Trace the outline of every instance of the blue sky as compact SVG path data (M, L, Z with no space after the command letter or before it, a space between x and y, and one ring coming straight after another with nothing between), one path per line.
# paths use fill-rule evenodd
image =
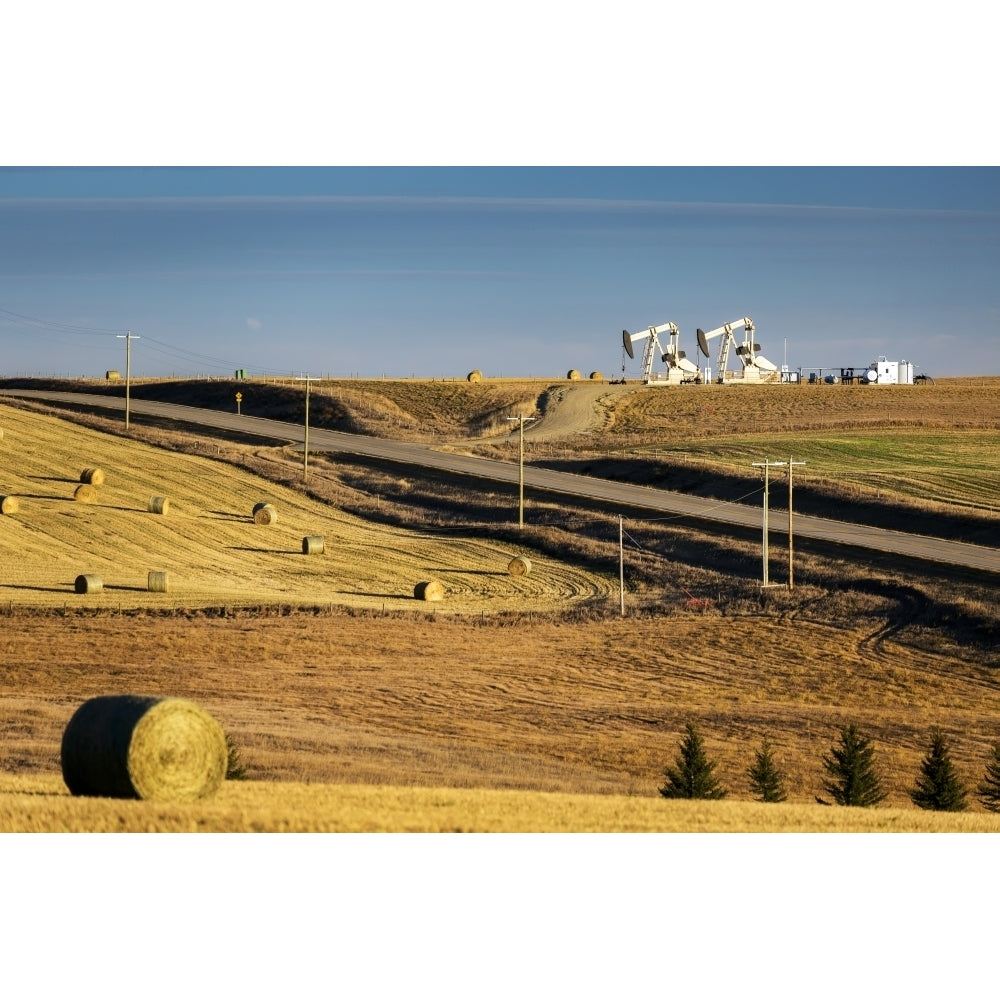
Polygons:
M749 315L765 357L793 368L863 366L879 355L908 360L930 375L1000 374L1000 170L993 168L643 167L621 168L49 168L0 168L0 374L96 374L124 365L123 332L134 333L132 364L135 375L258 373L462 377L474 367L488 376L560 376L570 368L616 375L622 368L621 331L675 321L683 349L695 357L695 332ZM629 374L638 374L638 360L625 362Z

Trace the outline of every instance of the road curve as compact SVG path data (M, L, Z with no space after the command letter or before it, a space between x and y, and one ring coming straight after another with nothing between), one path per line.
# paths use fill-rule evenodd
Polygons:
M762 529L762 513L759 508L695 497L654 488L525 466L524 487L603 502L613 506L641 508L662 513ZM940 539L803 515L794 515L794 536L996 573L1000 573L1000 549ZM309 451L340 452L503 482L518 483L519 471L516 464L437 451L427 445L399 442L315 428L309 428ZM174 404L132 399L129 404L130 414L139 414L298 443L304 442L304 427L286 422ZM48 402L92 406L124 411L125 399L88 394L4 388L0 395L39 399ZM769 515L770 532L788 534L787 511L772 511Z

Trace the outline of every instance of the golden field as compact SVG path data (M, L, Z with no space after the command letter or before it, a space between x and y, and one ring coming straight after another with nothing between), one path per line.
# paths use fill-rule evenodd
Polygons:
M0 831L16 829L26 832L120 832L223 833L237 831L264 833L761 833L968 833L1000 833L1000 816L978 813L935 814L913 809L825 808L817 805L690 801L657 798L439 787L435 788L370 785L320 785L291 782L229 782L208 802L186 805L69 796L59 777L0 777Z
M576 567L536 558L531 576L511 577L507 568L517 549L491 544L488 539L444 537L439 533L373 525L252 472L200 456L169 452L135 441L90 431L66 421L0 404L4 469L0 495L17 497L18 513L0 517L1 603L39 607L131 608L193 607L222 604L343 604L392 610L412 606L416 583L439 578L453 610L549 609L608 595L608 582ZM83 469L97 467L106 475L93 503L73 500ZM105 584L101 593L76 595L73 582L80 574L97 574ZM253 505L269 501L279 514L273 525L254 524ZM150 570L168 573L168 592L151 594L146 587ZM302 543L305 536L321 536L324 553L305 557ZM170 500L166 515L149 513L149 500L156 495Z
M629 554L628 614L618 615L616 518L542 497L530 498L531 525L520 535L510 525L510 491L320 455L308 491L297 481L295 452L277 443L150 426L125 435L107 416L79 414L66 420L40 407L0 404L4 474L0 495L19 495L20 512L0 518L0 727L0 829L544 830L998 831L998 821L971 797L967 814L928 814L908 800L933 725L947 730L958 771L974 787L1000 731L995 577L801 544L796 590L759 591L759 540L693 525L631 525L644 547ZM756 450L810 455L802 496L837 497L838 513L863 489L865 518L908 516L951 537L989 538L997 519L993 489L1000 402L994 384L930 387L700 387L626 392L595 402L593 417L572 439L539 439L528 449L533 462L604 461L626 452L635 475L734 474ZM151 804L73 800L61 785L58 740L73 709L88 696L119 691L188 697L210 710L239 745L250 782L228 782L214 801L177 810ZM448 385L453 407L431 387L388 382L342 390L337 419L369 420L388 412L405 430L407 390L449 415L453 446L509 458L510 442L489 424L505 406L525 406L524 386L491 389L488 411L461 421L478 386ZM882 808L862 810L823 807L821 759L849 720L873 738L889 797ZM688 720L697 722L729 796L719 803L668 803L656 791ZM746 768L766 735L790 786L787 805L750 802ZM784 427L734 435L740 412L780 405ZM93 505L70 499L81 469L97 465L108 475ZM716 435L682 434L685 407L712 405ZM433 575L449 592L440 606L413 600L412 584ZM80 572L102 575L103 594L75 595L72 582ZM276 525L253 525L249 510L265 498L279 509ZM170 571L169 594L146 591L148 570ZM521 551L533 561L530 576L510 577L506 562ZM303 556L301 538L316 534L327 539L323 556ZM171 498L168 516L146 511L152 494ZM882 432L857 426L859 399ZM867 454L873 478L857 479L857 459ZM664 455L663 421L678 429ZM929 461L911 461L915 440Z

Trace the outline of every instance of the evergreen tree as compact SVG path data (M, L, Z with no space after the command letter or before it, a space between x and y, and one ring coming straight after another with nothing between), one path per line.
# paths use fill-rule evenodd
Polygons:
M946 737L942 730L935 728L932 732L932 741L930 749L921 764L921 775L917 780L916 787L910 791L910 796L915 805L923 809L942 811L962 811L967 807L966 790L950 759L950 751Z
M986 809L992 812L1000 812L1000 743L995 743L992 749L992 757L987 766L983 782L978 786L977 793L979 800Z
M787 797L783 775L776 765L769 740L765 737L755 755L755 759L748 771L752 793L762 802L783 802Z
M673 767L669 766L665 769L666 784L658 790L664 797L671 798L706 799L721 799L727 794L712 774L716 765L707 758L699 732L693 724L689 723L686 726L686 735L681 742L679 754Z
M839 805L871 807L882 801L886 796L881 787L880 779L874 763L874 747L870 740L860 734L856 726L852 723L841 729L839 746L834 745L829 756L823 758L823 763L832 780L823 785Z

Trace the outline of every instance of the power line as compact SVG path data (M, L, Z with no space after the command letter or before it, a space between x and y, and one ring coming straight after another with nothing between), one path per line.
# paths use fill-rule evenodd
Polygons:
M236 363L230 359L225 359L190 351L184 348L178 347L144 334L147 343L159 345L159 349L153 348L156 353L180 360L218 366L228 369L238 367ZM251 370L263 372L264 368L254 369L251 365ZM246 364L241 367L247 368Z
M238 367L248 368L256 374L264 374L268 369L264 367L257 367L238 364L232 360L192 351L143 334L146 342L146 350L174 360L227 369ZM119 329L99 328L48 320L20 313L0 307L0 318L5 317L36 328L70 334L74 336L103 337L111 335L122 336Z
M74 324L70 324L44 320L0 308L0 315L12 318L36 327L81 335L104 336L111 334L118 334L118 330L98 328Z

